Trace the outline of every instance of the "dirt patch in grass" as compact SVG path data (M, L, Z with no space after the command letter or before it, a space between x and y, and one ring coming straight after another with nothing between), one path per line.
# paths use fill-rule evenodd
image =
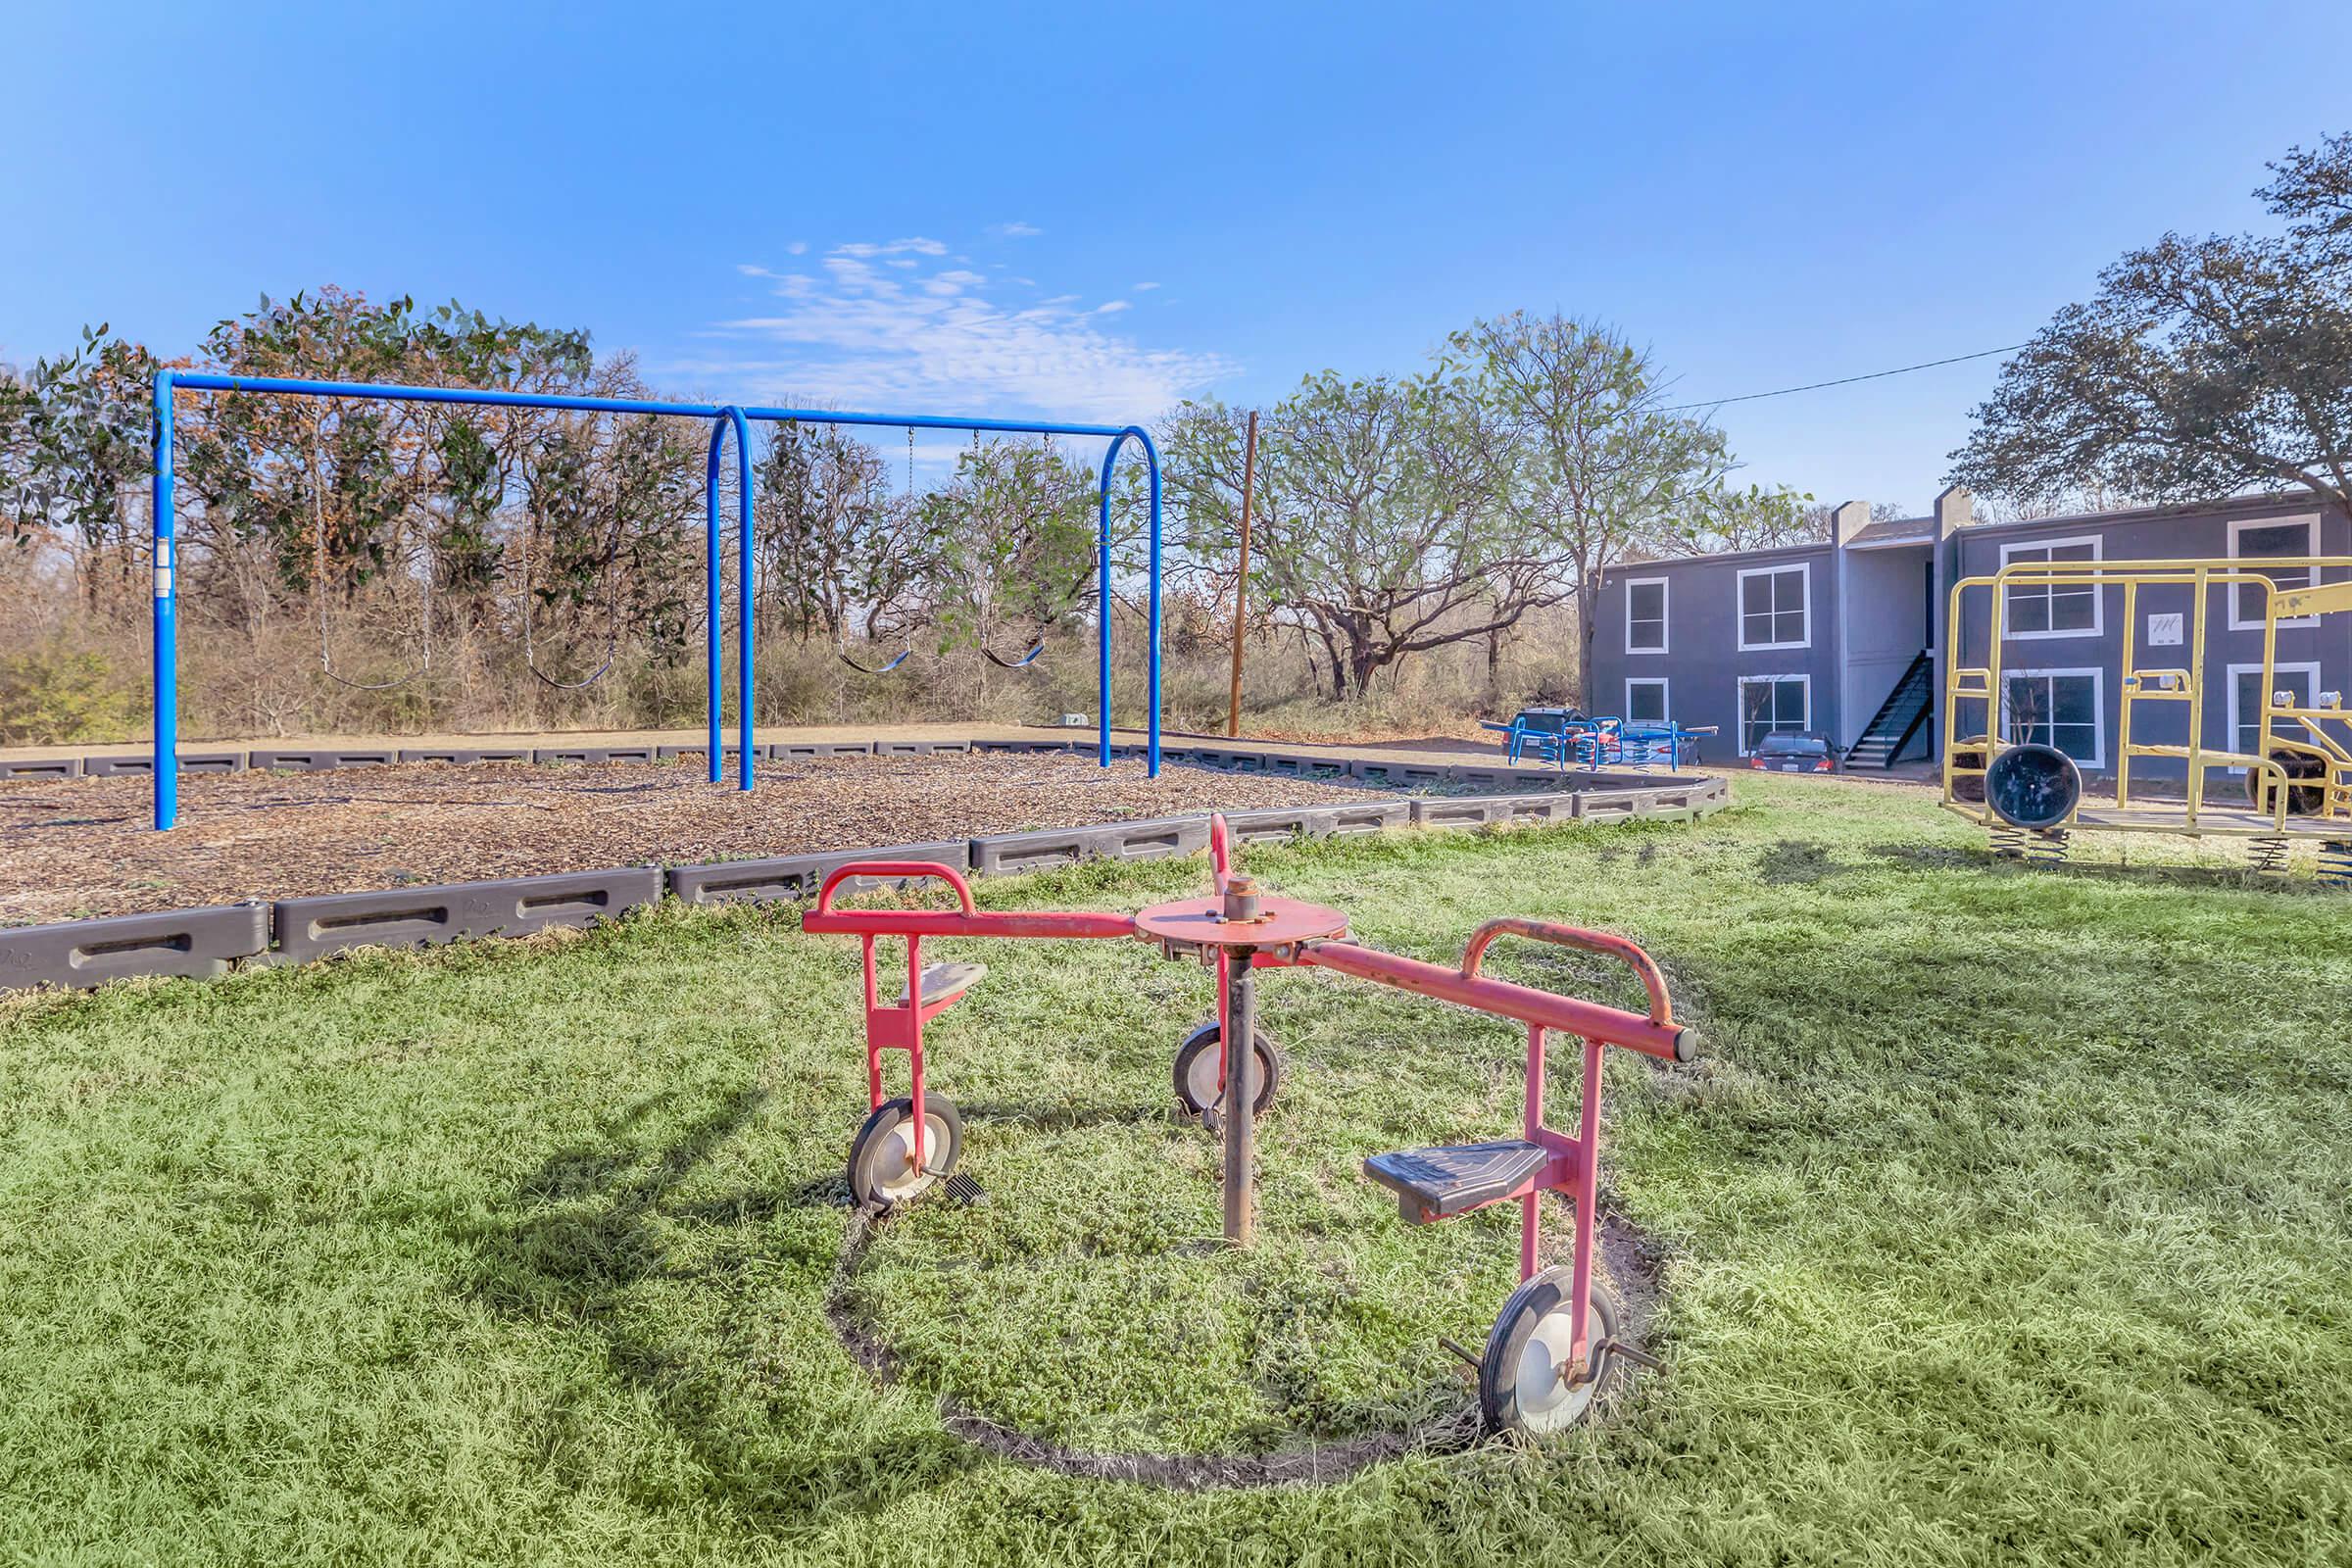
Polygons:
M1442 1454L1465 1448L1485 1438L1474 1376L1465 1368L1465 1394L1460 1407L1403 1430L1374 1431L1335 1440L1288 1442L1264 1453L1235 1454L1097 1451L1068 1446L970 1409L951 1393L938 1396L942 1426L956 1437L1007 1459L1058 1475L1090 1480L1140 1482L1179 1492L1337 1484L1377 1463L1412 1454ZM1623 1337L1639 1348L1656 1317L1661 1288L1658 1246L1620 1215L1604 1210L1598 1217L1595 1261L1598 1287L1620 1303ZM885 1215L851 1209L825 1302L825 1315L841 1344L865 1370L887 1385L901 1379L899 1359L882 1337L856 1310L850 1287ZM1637 1368L1627 1362L1609 1376L1587 1420L1598 1425L1624 1406ZM1573 1262L1573 1241L1563 1222L1545 1233L1541 1260L1546 1268Z
M1344 784L1169 766L1153 781L1137 760L1102 768L1081 757L939 754L899 758L855 757L766 764L752 794L710 782L694 764L422 763L313 773L247 773L182 779L180 826L169 834L151 831L151 783L134 776L0 782L0 924L50 921L216 904L657 862L675 864L891 845L1195 812L1363 800L1381 794Z

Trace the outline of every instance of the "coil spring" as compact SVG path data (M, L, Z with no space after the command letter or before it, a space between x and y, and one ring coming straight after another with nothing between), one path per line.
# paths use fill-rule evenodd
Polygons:
M2255 873L2281 875L2286 872L2289 856L2289 839L2278 836L2263 836L2250 839L2248 843L2249 866Z
M2063 862L2067 856L2070 839L2068 830L2061 828L2035 833L2028 844L2030 858L2036 864L2051 865Z
M2320 850L2317 876L2323 882L2352 887L2352 840L2332 840L2324 842Z
M2023 859L2026 856L2027 836L2023 830L2004 825L1989 828L1992 855L1997 858L2012 859Z

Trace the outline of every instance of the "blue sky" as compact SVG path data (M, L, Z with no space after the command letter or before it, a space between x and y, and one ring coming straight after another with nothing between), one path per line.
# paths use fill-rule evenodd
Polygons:
M1609 319L1652 349L1695 402L2018 343L2125 248L2165 231L2253 227L2264 159L2352 124L2316 62L2352 48L2352 6L2336 3L1527 7L542 5L230 6L123 0L106 7L21 3L4 24L13 93L0 220L0 358L25 363L99 319L171 353L257 298L328 282L590 329L677 393L926 410L1141 418L1185 394L1270 402L1310 369L1408 369L1473 316L1557 308ZM1999 361L1722 410L1747 478L1924 508Z

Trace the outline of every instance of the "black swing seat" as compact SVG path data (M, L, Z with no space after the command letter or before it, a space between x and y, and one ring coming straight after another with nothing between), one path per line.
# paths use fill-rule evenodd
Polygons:
M921 1004L927 1007L939 1003L956 999L985 976L987 969L984 963L973 961L957 961L926 965L921 976ZM903 988L895 1004L905 1008L908 1004L908 994Z
M1545 1169L1549 1155L1542 1146L1522 1139L1384 1152L1365 1159L1363 1174L1397 1193L1401 1216L1407 1223L1424 1223L1448 1217L1513 1195Z

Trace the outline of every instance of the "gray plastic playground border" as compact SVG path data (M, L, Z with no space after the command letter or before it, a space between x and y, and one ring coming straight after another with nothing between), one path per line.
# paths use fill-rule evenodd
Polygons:
M0 991L43 986L77 990L135 975L216 977L237 966L301 963L361 947L413 947L591 924L671 896L690 906L810 899L833 869L858 859L917 859L982 875L1019 874L1095 859L1144 859L1200 853L1207 843L1208 814L1197 814L961 839L665 867L651 865L322 896L0 929ZM1521 824L1693 820L1729 804L1729 784L1715 776L1613 774L1308 756L1223 745L1163 747L1165 760L1209 768L1396 785L1467 784L1512 791L1227 811L1228 825L1241 843L1341 837L1396 830L1497 829ZM700 747L277 750L181 754L182 770L224 772L246 767L312 770L411 760L648 761L703 755ZM830 756L1093 752L1093 744L1042 740L779 743L761 749L773 760L807 760ZM150 771L149 758L60 758L0 764L0 777L61 778ZM1115 756L1142 755L1142 746L1114 746ZM879 885L859 878L853 892Z

